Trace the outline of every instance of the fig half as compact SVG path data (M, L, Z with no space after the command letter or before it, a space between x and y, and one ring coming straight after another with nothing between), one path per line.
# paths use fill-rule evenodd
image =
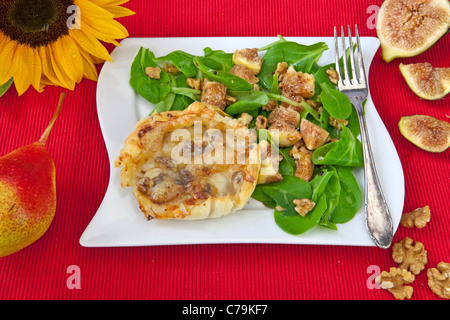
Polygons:
M448 0L385 0L380 7L377 17L377 35L380 41L381 47L382 58L387 62L400 57L408 57L415 56L427 50L439 39L446 33L450 25L450 4Z
M399 64L399 68L408 85L413 92L420 97L427 100L436 100L445 97L450 91L450 68L434 68L430 63L424 62L426 63L417 63L405 65L401 63Z
M423 150L436 153L445 151L450 145L450 123L435 118L435 117L424 115L413 115L411 116L407 116L401 117L399 124L399 128L402 135L408 140Z

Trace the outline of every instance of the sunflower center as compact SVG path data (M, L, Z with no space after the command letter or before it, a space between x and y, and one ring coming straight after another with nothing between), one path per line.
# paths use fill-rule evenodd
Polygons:
M60 37L68 34L67 20L69 19L71 13L67 13L67 8L74 3L72 0L2 0L0 6L0 30L11 39L33 47L45 46L55 41Z
M11 9L10 12L9 18L12 24L13 24L25 31L30 32L36 32L40 31L44 29L52 23L56 15L56 7L54 2L50 0L39 1L32 7L29 6L29 1L25 0L17 0Z

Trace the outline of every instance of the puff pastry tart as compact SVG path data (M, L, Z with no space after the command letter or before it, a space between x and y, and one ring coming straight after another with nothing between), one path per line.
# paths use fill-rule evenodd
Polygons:
M131 135L127 138L115 165L121 168L121 184L123 188L130 187L139 204L140 209L148 219L174 219L197 220L224 216L242 208L250 198L256 185L260 168L260 156L255 132L236 119L231 118L218 108L195 101L185 111L171 111L154 114L139 121Z

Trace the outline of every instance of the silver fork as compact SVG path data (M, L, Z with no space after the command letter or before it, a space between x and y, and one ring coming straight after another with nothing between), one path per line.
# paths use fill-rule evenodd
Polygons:
M357 61L355 61L355 55L353 51L353 44L350 27L348 25L348 32L350 59L351 75L350 75L346 52L346 43L344 35L344 29L341 25L341 46L342 50L344 75L342 75L341 68L339 61L339 46L336 26L334 29L335 51L335 66L340 78L338 82L338 89L347 96L355 107L358 116L361 134L361 140L363 148L364 162L365 207L364 207L366 226L370 236L377 246L385 249L390 247L393 236L393 224L389 209L387 204L378 178L370 144L363 107L363 101L368 97L368 90L367 79L362 54L360 40L357 26L355 26L355 30L357 53Z

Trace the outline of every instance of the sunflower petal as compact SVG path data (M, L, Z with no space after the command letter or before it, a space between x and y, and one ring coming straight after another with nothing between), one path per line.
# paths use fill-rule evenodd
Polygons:
M62 87L64 87L68 89L73 90L75 86L75 81L73 81L70 77L66 75L62 66L60 67L58 62L57 62L55 50L52 45L48 45L49 56L50 58L51 64L55 74L60 82Z
M49 85L64 86L58 78L58 77L55 73L52 63L51 53L50 48L49 46L43 47L45 46L41 46L38 50L41 60L42 73L43 77L42 77L41 81L43 84L46 77L47 81L44 83Z
M104 8L114 15L114 18L119 18L134 15L135 13L135 12L125 7L115 6L104 6Z
M114 43L116 46L120 44L114 39L122 39L128 37L128 30L121 24L112 18L115 16L106 10L94 4L87 1L83 1L77 0L75 3L80 6L81 12L89 12L89 15L85 14L81 14L81 27L85 32L93 35L98 39L108 43Z
M19 45L16 50L13 65L20 65L20 69L17 69L18 72L15 72L14 77L14 83L19 96L23 94L29 87L32 83L34 78L35 66L35 57L32 48L28 46L24 45Z
M41 59L37 50L33 48L32 50L33 52L35 65L34 68L34 77L32 83L32 84L36 91L41 92L42 92L42 87L40 84L41 79L42 75L42 66Z
M80 52L82 56L83 66L84 72L83 76L88 79L90 80L97 81L98 79L98 75L97 70L91 58L89 53L81 51Z
M102 6L97 5L94 3L90 1L82 0L74 0L75 4L80 8L81 13L86 12L88 12L88 14L82 14L81 16L100 18L102 19L107 18L111 18L114 16L110 12L102 8Z
M72 80L77 83L81 81L83 74L83 65L80 53L78 47L69 35L64 37L62 37L51 45L55 56L66 75Z
M71 37L83 51L85 51L103 60L111 61L110 55L106 48L102 45L103 44L90 34L84 32L80 29L72 29L68 31Z
M121 5L125 3L129 2L129 0L91 0L91 2L92 2L103 7L104 6L108 5L110 6L114 5L115 6Z
M0 65L0 83L4 83L8 81L14 74L13 75L14 70L13 68L14 66L12 62L14 61L14 56L16 49L17 45L17 41L9 41L3 48L0 52L0 61L2 62Z

